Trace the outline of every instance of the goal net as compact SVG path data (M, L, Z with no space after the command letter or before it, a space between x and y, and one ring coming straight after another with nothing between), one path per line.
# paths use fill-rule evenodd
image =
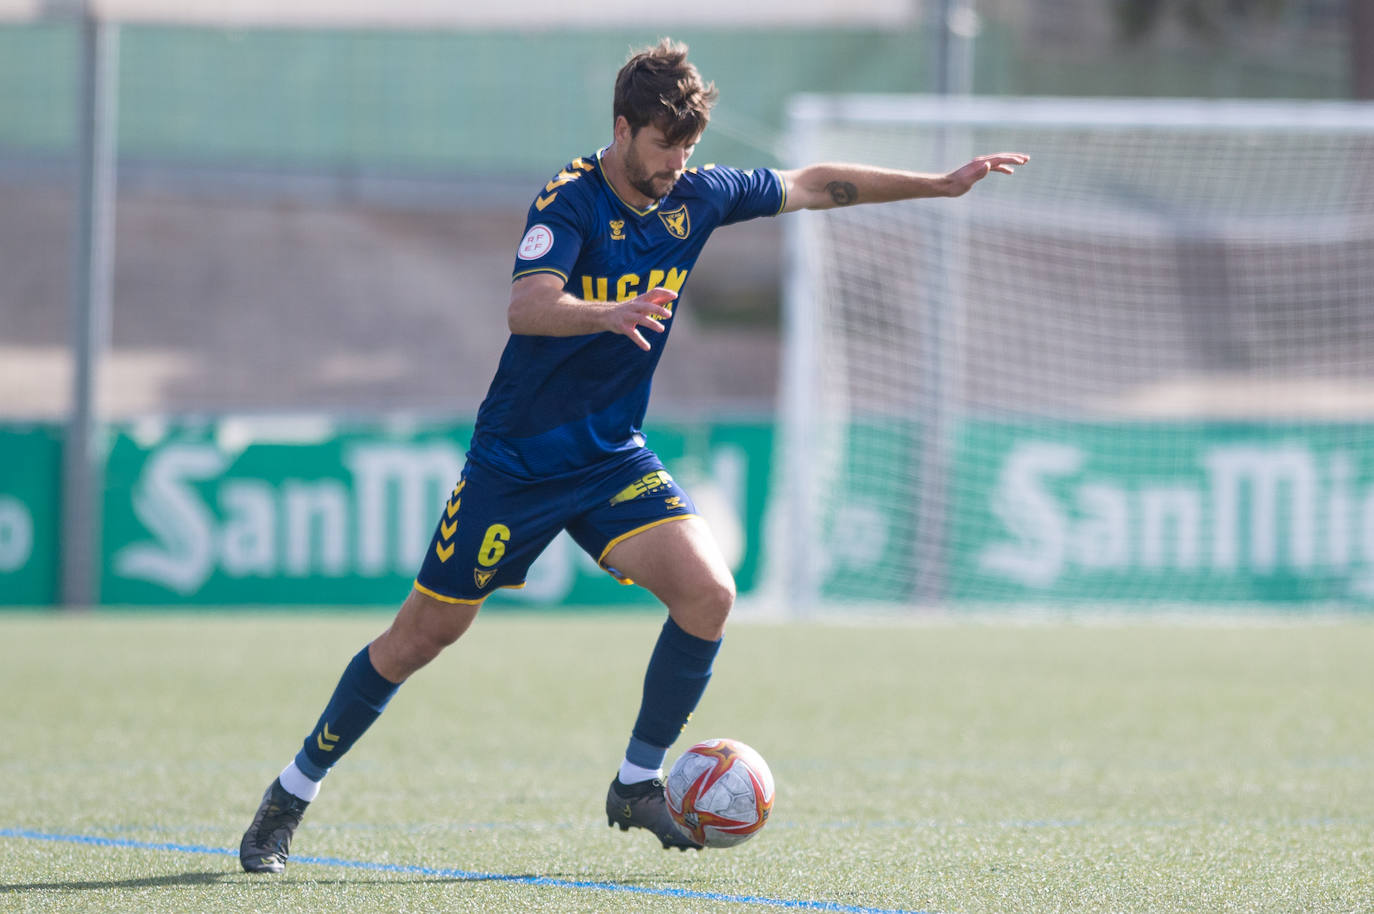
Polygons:
M1032 160L1013 177L993 175L964 197L803 213L789 221L779 463L774 477L776 580L798 611L842 603L933 605L1369 604L1374 601L1374 106L1329 103L803 96L789 110L792 161L857 160L901 168L942 169L989 151L1026 151Z

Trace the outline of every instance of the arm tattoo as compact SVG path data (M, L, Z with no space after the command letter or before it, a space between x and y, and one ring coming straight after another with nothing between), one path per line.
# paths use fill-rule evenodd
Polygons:
M858 194L857 188L853 183L842 181L833 181L826 185L826 189L829 193L833 202L838 206L850 205L857 202Z

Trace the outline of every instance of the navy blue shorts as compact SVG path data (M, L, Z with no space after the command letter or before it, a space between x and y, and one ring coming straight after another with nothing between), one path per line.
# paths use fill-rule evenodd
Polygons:
M603 560L617 543L647 528L697 514L688 494L673 480L652 450L641 448L622 459L607 462L576 478L533 482L522 481L469 460L443 510L414 586L423 593L449 603L479 603L497 587L523 587L529 567L561 530L567 529L577 544L623 583L633 583Z

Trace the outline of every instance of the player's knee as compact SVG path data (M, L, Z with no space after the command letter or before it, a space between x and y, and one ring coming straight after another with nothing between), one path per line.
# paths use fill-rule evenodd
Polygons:
M431 624L420 628L412 633L412 644L415 651L427 661L433 659L446 648L458 640L465 628L446 622Z
M681 594L677 599L667 601L670 614L682 629L693 636L709 640L719 639L723 633L726 619L734 603L735 589L733 578L727 574L723 577L711 576L693 586L689 592Z
M447 626L424 625L395 628L388 632L387 654L397 665L397 671L408 677L434 659L446 648L456 641L462 632Z
M717 582L715 599L722 612L722 615L727 615L733 607L737 596L736 586L733 576L727 576L721 581Z
M699 611L705 619L723 623L733 607L736 597L736 588L733 576L727 575L713 577L703 585L698 597Z
M390 671L380 671L393 677L407 677L434 659L446 648L458 640L470 625L478 609L476 605L455 606L442 603L417 592L413 592L388 630L379 639L378 651L390 665Z

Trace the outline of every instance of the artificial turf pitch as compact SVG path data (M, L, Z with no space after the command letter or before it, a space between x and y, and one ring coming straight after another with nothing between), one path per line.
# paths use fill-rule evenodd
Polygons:
M771 762L779 794L769 827L740 848L701 852L663 851L649 834L608 828L601 806L637 705L639 680L659 623L654 615L519 614L489 609L463 640L404 686L381 719L333 773L298 834L285 876L250 876L239 871L235 848L264 788L298 747L352 653L387 623L384 614L0 614L0 911L695 912L755 911L1040 912L1374 912L1374 619L1293 618L1231 622L944 621L915 624L733 624L710 689L679 744L722 734L750 742Z

